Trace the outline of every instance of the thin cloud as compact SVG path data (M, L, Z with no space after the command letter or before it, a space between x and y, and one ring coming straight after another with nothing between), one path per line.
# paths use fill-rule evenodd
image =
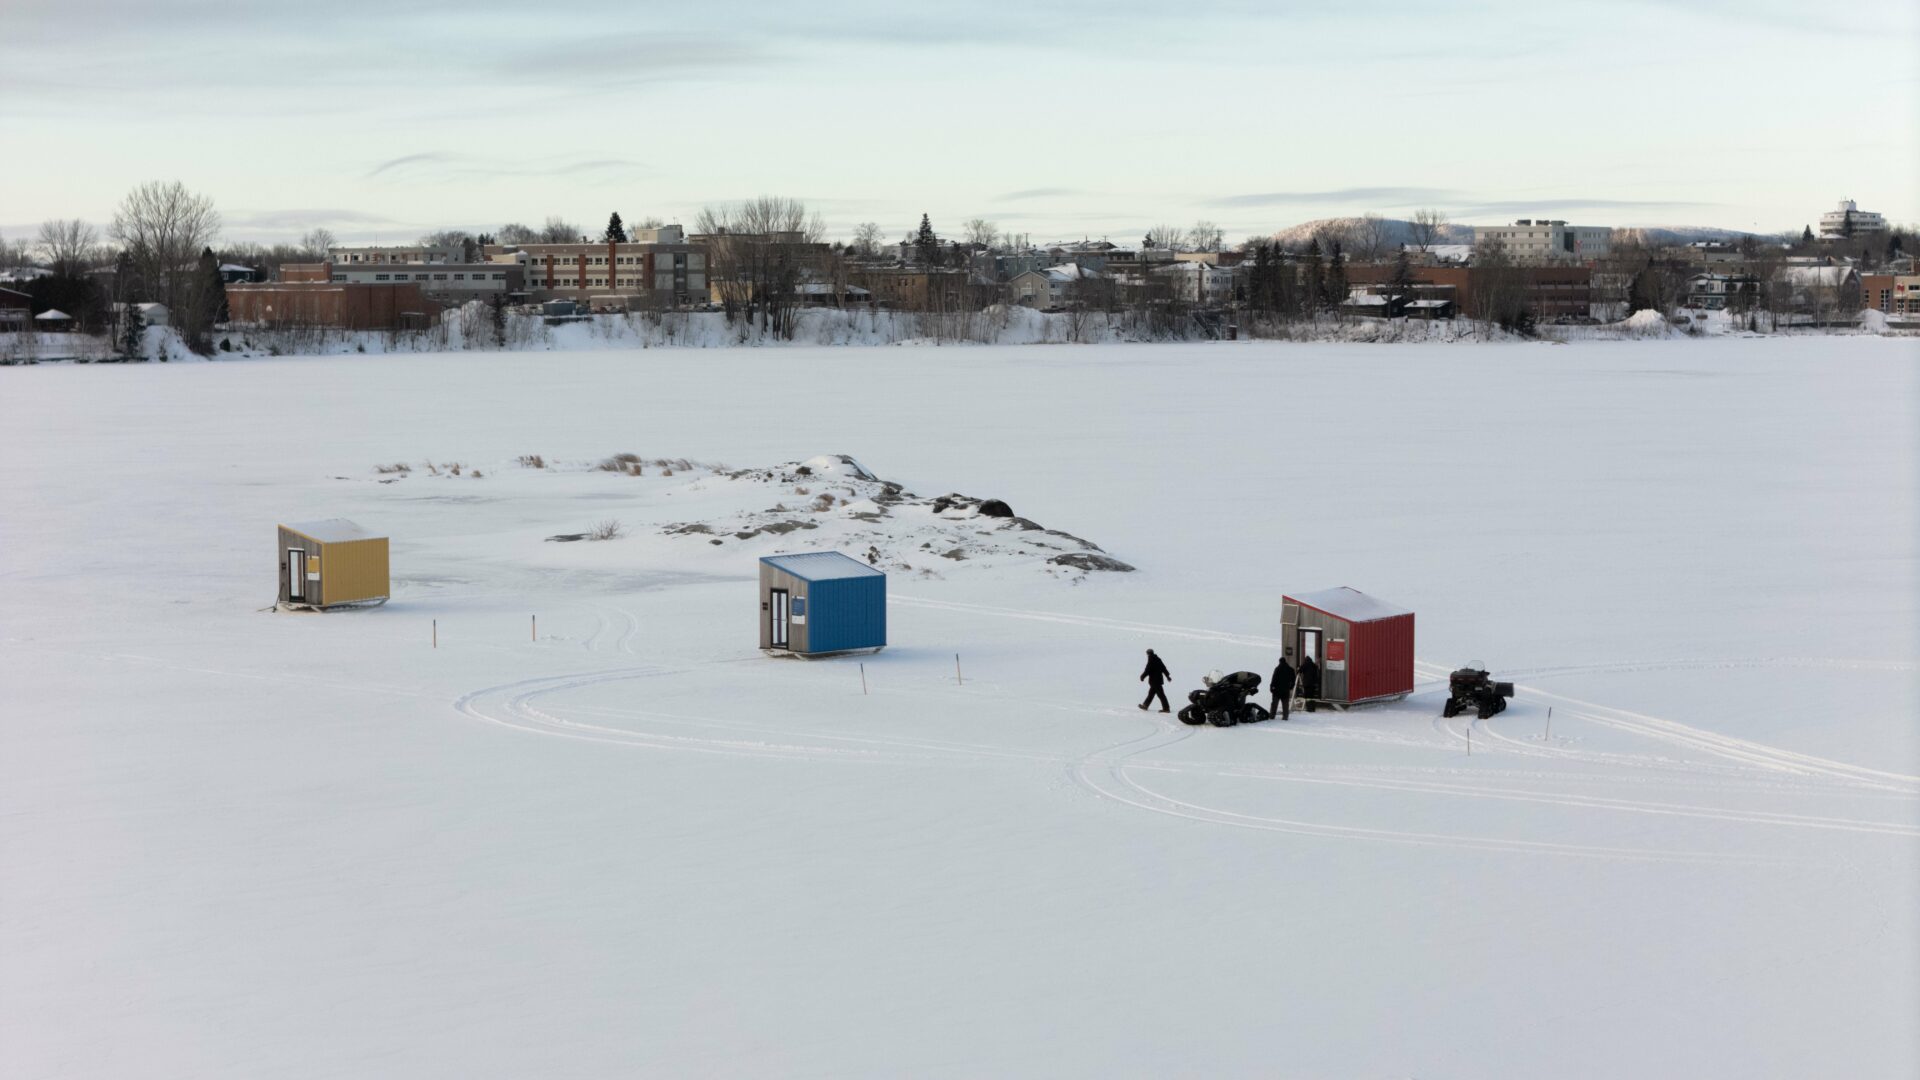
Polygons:
M537 177L589 177L601 182L635 178L653 171L646 163L629 159L607 158L559 161L547 164L533 165L441 151L426 151L376 163L362 178L370 180L383 177L396 180L491 179Z
M1082 196L1089 193L1082 189L1063 187L1041 187L1004 193L992 197L992 201L1017 201L1033 199Z
M1212 199L1206 204L1215 207L1231 208L1297 204L1311 204L1368 203L1382 205L1409 205L1417 203L1444 203L1458 197L1457 193L1425 187L1354 187L1322 191L1253 193L1227 196Z
M228 215L226 223L229 227L265 229L303 229L318 225L333 226L376 226L396 223L394 219L383 215L342 208L298 208L247 212Z

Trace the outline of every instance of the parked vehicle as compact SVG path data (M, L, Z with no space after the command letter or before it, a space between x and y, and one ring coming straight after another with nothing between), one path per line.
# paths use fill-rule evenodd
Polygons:
M1491 680L1487 670L1463 668L1453 672L1449 678L1450 696L1443 708L1443 716L1450 718L1470 709L1475 710L1478 718L1484 720L1506 709L1506 699L1514 696L1514 685L1510 682L1496 682Z
M1271 714L1266 708L1248 699L1259 692L1262 680L1260 675L1245 670L1225 676L1216 671L1203 678L1204 687L1189 694L1189 704L1178 712L1179 721L1189 725L1211 724L1217 728L1269 719Z

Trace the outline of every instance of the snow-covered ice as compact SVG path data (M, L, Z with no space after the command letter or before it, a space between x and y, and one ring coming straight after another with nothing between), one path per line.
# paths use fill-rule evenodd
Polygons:
M164 366L41 366L0 372L0 1075L30 1077L1172 1076L1589 1077L1913 1076L1920 1063L1919 498L1920 377L1911 340L1730 339L1416 348L1252 343L920 350L807 348L347 356ZM1419 689L1402 704L1231 729L1191 729L1135 710L1144 647L1167 658L1177 700L1209 670L1271 669L1283 594L1347 585L1419 613ZM891 646L875 657L797 664L755 650L757 557L863 537L888 561ZM393 539L394 599L377 611L273 614L275 524L337 517ZM910 493L991 498L1138 569L1060 574L973 508L887 507L839 454ZM1520 684L1512 709L1487 722L1439 719L1445 671L1470 662ZM813 478L726 476L819 458ZM774 507L817 528L754 533ZM618 452L684 467L600 470ZM616 519L620 538L552 543Z

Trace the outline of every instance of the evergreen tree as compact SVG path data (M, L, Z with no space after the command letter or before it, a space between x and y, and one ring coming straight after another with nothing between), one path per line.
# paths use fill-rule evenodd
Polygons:
M939 265L940 248L938 238L933 229L928 215L924 213L913 243L920 263L924 266L931 267Z
M507 299L505 295L497 293L491 297L489 315L489 326L492 338L492 344L497 348L505 348L507 336Z
M1306 257L1305 284L1305 303L1308 310L1316 312L1323 306L1326 293L1326 275L1323 255L1317 236L1310 241Z
M619 213L615 211L611 215L602 238L602 242L617 243L623 243L628 242L628 236Z
M1329 308L1336 309L1347 301L1350 289L1341 242L1336 239L1333 243L1326 275L1326 304Z
M1398 252L1389 284L1391 298L1404 301L1407 296L1412 293L1414 284L1409 255L1403 246Z
M1804 244L1814 243L1815 237L1810 225L1804 227L1801 242Z
M195 286L190 295L190 310L186 313L185 328L188 346L198 353L205 355L211 352L211 336L216 323L223 320L227 314L225 287L219 268L219 262L210 247L203 250L196 272Z
M122 356L126 359L138 359L143 357L145 326L144 316L136 304L129 302L123 308L122 330L120 342Z

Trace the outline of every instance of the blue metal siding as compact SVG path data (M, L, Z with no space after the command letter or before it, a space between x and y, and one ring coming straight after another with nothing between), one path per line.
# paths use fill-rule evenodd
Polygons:
M884 575L814 581L807 587L806 653L822 653L882 647L886 644L886 596Z

